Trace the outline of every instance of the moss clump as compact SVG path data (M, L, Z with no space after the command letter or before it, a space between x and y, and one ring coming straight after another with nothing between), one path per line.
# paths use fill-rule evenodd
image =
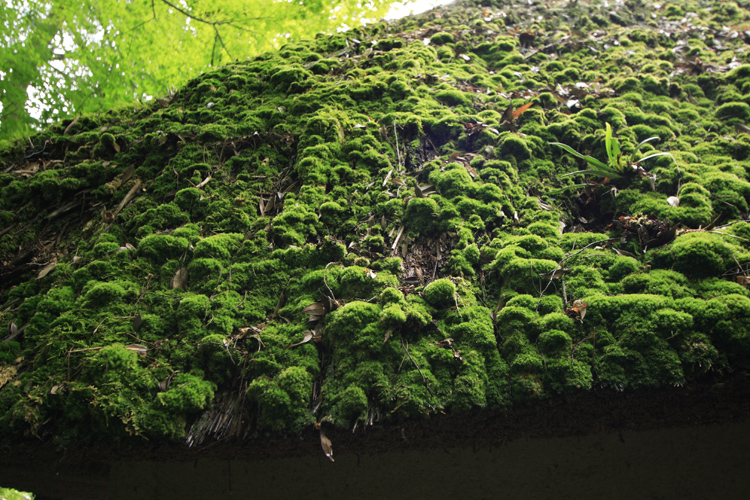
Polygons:
M428 285L424 290L424 296L426 301L433 307L440 309L453 306L456 300L456 287L449 279L439 279Z

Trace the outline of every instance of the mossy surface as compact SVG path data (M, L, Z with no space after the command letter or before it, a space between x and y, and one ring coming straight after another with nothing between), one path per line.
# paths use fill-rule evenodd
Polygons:
M596 2L544 2L529 6L467 1L460 8L291 44L282 50L203 74L169 98L136 107L68 119L0 152L0 326L8 329L0 345L0 434L4 441L32 436L54 440L61 446L82 441L144 439L202 443L205 439L295 433L323 421L342 427L374 425L450 412L501 411L514 404L604 387L626 390L687 384L750 368L750 135L750 50L732 28L749 22L747 9L726 9L726 2L616 3L616 12ZM560 177L584 166L548 142L563 142L583 153L606 159L604 124L610 123L627 156L643 138L660 137L642 152L670 151L643 164L656 180L632 178L576 190L582 176ZM547 15L550 7L568 8L567 16Z

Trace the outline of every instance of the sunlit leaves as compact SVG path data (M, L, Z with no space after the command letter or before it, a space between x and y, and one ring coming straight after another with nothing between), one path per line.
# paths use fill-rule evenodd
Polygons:
M0 138L16 135L44 123L54 121L65 115L111 107L118 103L164 95L173 86L179 87L202 70L249 57L278 47L289 40L311 37L320 32L333 32L344 27L357 27L366 19L378 19L384 15L391 0L358 1L314 0L294 1L238 0L112 0L105 2L93 0L27 0L0 4L0 46L3 54L0 67L14 69L0 76L0 97L1 101Z

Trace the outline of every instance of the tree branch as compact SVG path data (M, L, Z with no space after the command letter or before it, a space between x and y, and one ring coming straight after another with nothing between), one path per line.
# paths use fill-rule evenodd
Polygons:
M206 19L198 17L166 0L159 0L163 3L187 17L195 21L213 26L216 28L216 26L225 25L230 26L236 29L243 31L251 32L252 31L236 24L231 21L213 21Z

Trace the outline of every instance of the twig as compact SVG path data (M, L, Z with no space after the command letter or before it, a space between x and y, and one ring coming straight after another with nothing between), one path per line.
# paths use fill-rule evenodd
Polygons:
M618 239L616 238L606 238L608 239L598 240L587 245L583 247L578 251L568 256L563 259L558 263L558 267L552 271L549 281L545 287L541 292L536 308L538 310L543 296L546 291L552 283L557 274L557 271L561 271L564 269L563 265L566 261L575 256L581 253L591 246L599 244L599 243L615 241ZM567 300L565 297L565 301L567 304Z
M393 124L395 141L396 143L397 156L398 160L399 172L401 169L401 157L398 142L398 136L396 128L396 121L394 116Z
M331 264L340 264L340 261L336 261L334 262L330 262L325 266L324 273L323 277L324 283L330 294L330 296L331 300L335 302L336 301L335 296L330 288L327 283L326 277L326 273L328 268Z
M421 370L408 351L408 344L405 344L403 337L401 342L404 349L407 355L417 369L419 373L422 378L424 384L430 395L434 397L434 395L429 387L426 379Z

